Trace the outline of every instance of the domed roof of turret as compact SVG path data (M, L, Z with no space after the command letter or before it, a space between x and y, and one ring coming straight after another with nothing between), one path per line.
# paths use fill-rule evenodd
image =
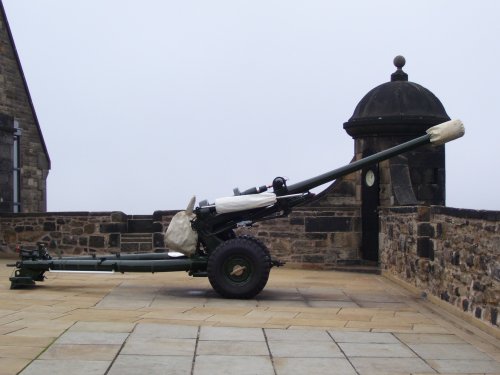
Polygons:
M374 88L363 97L356 107L352 116L344 125L346 132L354 138L373 135L419 135L424 133L426 129L433 125L446 121L450 119L440 101L431 91L416 83L408 81L408 76L402 69L405 64L405 57L399 55L393 60L397 70L391 76L391 80Z

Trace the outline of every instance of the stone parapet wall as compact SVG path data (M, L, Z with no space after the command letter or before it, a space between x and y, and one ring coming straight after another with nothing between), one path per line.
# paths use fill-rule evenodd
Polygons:
M499 322L498 313L500 298L500 212L456 209L439 206L417 206L415 207L398 207L381 209L380 222L380 260L382 269L427 293L441 299L460 310L488 324L498 328Z
M178 211L159 211L151 215L127 215L122 212L56 212L23 214L0 213L0 254L9 256L15 254L16 245L20 245L26 248L36 248L38 242L43 242L48 244L51 254L56 255L105 254L120 252L134 253L139 252L161 251L164 246L163 233L172 217Z
M0 244L4 253L14 253L16 245L20 245L27 248L36 248L38 242L44 242L48 244L51 252L56 254L69 255L87 254L120 251L120 240L119 235L120 231L126 231L127 221L127 215L120 212L55 212L53 213L13 214L0 214Z
M0 214L0 243L4 253L14 253L17 244L29 248L36 248L38 242L48 242L51 253L58 255L99 254L114 252L143 252L164 250L163 234L176 211L157 211L152 215L131 216L120 212L75 212L24 214ZM258 223L250 228L237 229L239 235L250 234L262 240L269 248L273 257L286 262L290 266L304 268L331 269L340 264L348 264L358 259L361 230L359 207L341 207L334 210L322 208L298 208L287 217Z
M239 230L239 234L250 234L259 238L268 246L273 257L286 262L288 266L303 268L326 269L331 269L340 264L347 264L358 260L361 234L360 211L359 207L311 208L296 208L288 217L267 221L260 222L249 228L243 228Z

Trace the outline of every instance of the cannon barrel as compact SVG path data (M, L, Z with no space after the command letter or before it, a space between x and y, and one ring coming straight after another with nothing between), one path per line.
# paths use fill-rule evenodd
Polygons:
M414 149L427 144L440 145L463 136L465 132L463 124L460 120L452 120L429 128L424 135L401 144L353 162L349 164L318 176L305 180L287 187L287 194L294 194L307 192L309 190L361 169L367 166L375 164L379 162Z

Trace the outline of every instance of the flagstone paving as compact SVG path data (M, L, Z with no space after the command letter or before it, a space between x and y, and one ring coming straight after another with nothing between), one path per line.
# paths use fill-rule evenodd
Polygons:
M9 290L8 276L12 270L3 266L10 261L0 259L0 374L73 374L210 374L359 374L500 374L500 343L492 337L472 326L460 321L381 276L346 272L273 269L268 286L253 300L224 300L215 295L206 278L192 278L183 273L93 275L48 273L48 279L31 289Z

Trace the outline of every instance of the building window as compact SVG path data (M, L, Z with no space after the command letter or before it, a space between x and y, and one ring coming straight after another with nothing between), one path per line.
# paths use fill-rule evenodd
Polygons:
M13 159L13 212L17 213L21 212L21 193L20 195L21 187L21 174L20 151L20 145L21 131L18 120L14 118L14 125L13 146L12 151L13 149L12 161Z

